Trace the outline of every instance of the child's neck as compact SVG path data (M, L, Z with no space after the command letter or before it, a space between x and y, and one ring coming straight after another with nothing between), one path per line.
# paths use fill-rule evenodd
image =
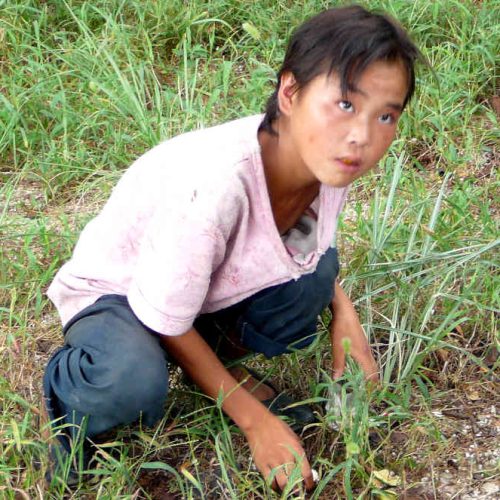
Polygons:
M286 134L275 136L263 131L259 135L259 142L261 146L261 152L268 192L276 225L281 235L294 226L297 221L318 195L320 187L319 181L303 176L295 156L286 143Z

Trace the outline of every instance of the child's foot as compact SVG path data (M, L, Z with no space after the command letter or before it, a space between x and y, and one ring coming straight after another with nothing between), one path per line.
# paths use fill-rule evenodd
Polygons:
M93 457L93 450L89 442L85 441L79 444L75 450L70 451L69 446L70 439L61 435L57 437L51 427L48 414L45 407L42 402L42 407L40 411L40 433L42 438L48 447L48 463L45 475L45 479L48 485L54 481L63 481L67 486L72 487L80 483L84 478L83 471L88 468L89 464ZM66 445L62 443L65 441Z
M258 399L273 413L279 416L286 418L288 423L295 432L301 431L305 425L311 424L317 421L313 411L308 405L299 403L285 393L279 391L273 387L271 383L266 383L258 375L251 372L241 364L228 369L234 378L246 389L254 395Z
M259 401L264 401L269 400L277 396L275 390L263 381L256 378L242 365L238 365L229 369L229 371L234 378L248 391L254 395Z

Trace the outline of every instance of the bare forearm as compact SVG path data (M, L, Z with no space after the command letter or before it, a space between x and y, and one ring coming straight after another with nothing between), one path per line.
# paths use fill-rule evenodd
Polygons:
M345 355L343 347L343 339L349 339L351 346L350 350L351 354L361 367L365 373L368 379L375 380L378 376L378 367L373 356L364 331L356 311L350 299L337 282L335 284L335 295L332 301L333 316L330 328L333 355L334 361L333 365L334 369L334 375L339 376L343 373L345 365Z
M335 294L331 304L333 312L333 315L331 328L332 334L337 330L339 334L344 334L350 337L352 336L357 337L359 336L365 339L365 335L357 313L351 300L344 291L337 281L335 284Z
M181 336L176 337L162 336L161 341L170 355L174 357L180 366L187 374L202 390L209 397L216 399L222 390L224 397L222 408L227 415L244 431L248 429L259 419L263 418L269 412L256 398L238 384L210 347L194 328Z
M348 315L354 315L357 319L357 314L351 300L337 281L335 281L335 290L334 297L331 304L334 314L347 316Z

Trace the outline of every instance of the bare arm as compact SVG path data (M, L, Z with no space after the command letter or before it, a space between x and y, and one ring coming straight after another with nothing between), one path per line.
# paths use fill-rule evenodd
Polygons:
M358 363L364 372L367 380L378 381L378 366L374 358L358 316L350 299L343 290L337 281L335 284L335 294L332 302L333 314L333 318L330 328L333 357L333 377L338 378L343 374L345 367L345 353L342 344L343 338L348 338L351 343L351 354L356 362Z
M216 399L222 389L224 396L222 409L238 426L246 436L256 465L266 479L273 469L288 464L293 464L296 460L294 453L302 459L302 472L307 489L313 487L312 473L304 451L297 436L284 422L274 415L250 393L238 384L213 351L195 329L193 328L183 335L174 337L162 336L161 341L170 355L174 357L181 367L188 375L209 397ZM276 483L281 489L285 486L288 478L284 471L276 475Z

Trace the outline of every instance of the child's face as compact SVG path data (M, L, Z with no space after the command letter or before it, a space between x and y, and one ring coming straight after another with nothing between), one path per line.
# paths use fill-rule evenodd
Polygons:
M305 169L304 174L310 178L335 187L346 186L373 168L385 153L395 137L398 122L408 90L406 70L400 62L377 61L369 66L362 74L358 81L356 90L342 96L339 78L335 75L328 76L323 74L315 78L303 89L293 93L294 78L291 74L284 75L282 79L280 108L288 123L288 136L295 158L299 159L300 168Z

